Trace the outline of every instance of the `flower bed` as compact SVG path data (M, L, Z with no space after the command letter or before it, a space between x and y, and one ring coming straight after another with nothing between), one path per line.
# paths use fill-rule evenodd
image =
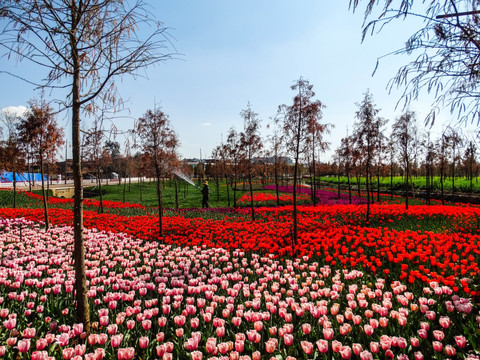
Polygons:
M341 204L345 205L350 203L349 195L344 193L340 193L340 197L336 192L332 191L322 190L316 190L316 196L319 203L325 205L337 205ZM311 195L312 191L311 187L303 186L298 186L297 189L297 194L306 194ZM358 205L366 203L366 199L356 196L352 195L352 204L356 204ZM293 193L293 186L279 186L278 188L280 192ZM267 190L275 190L277 186L273 185L268 185L264 187Z
M268 193L254 193L253 198L254 206L277 206L277 199L276 195ZM293 202L293 195L287 194L280 194L279 199L280 205L291 205ZM251 200L251 195L247 193L241 196L237 201L238 206L250 206ZM300 194L297 198L297 204L307 204L311 202L311 197L306 194Z
M457 289L455 277L448 284L432 281L431 272L426 274L427 279L400 280L394 269L400 267L408 274L403 264L415 264L416 258L424 253L425 259L418 259L424 269L436 269L441 258L434 256L437 245L457 250L459 271L468 253L478 262L478 239L470 238L465 244L460 236L447 246L448 239L429 235L413 248L416 233L403 234L372 231L352 227L350 234L336 235L337 229L323 234L322 242L333 236L328 244L321 244L320 249L338 251L336 262L316 253L292 260L275 255L276 248L261 252L234 249L240 245L260 240L251 231L260 231L262 222L246 224L242 233L238 223L226 222L220 230L218 221L204 221L205 226L199 230L200 219L189 219L176 226L174 221L168 222L170 228L177 226L176 235L172 232L165 240L171 244L160 244L142 236L135 238L122 234L88 229L85 234L88 293L91 307L92 331L87 338L81 324L75 324L73 302L74 273L72 256L73 242L72 228L66 226L53 228L46 232L36 224L24 219L0 219L0 246L2 259L0 265L0 353L4 358L61 359L253 359L358 358L441 359L452 357L478 359L479 328L480 320L478 305ZM322 228L312 215L302 220L303 242ZM350 262L372 254L367 261L381 261L376 272ZM215 238L230 237L230 245L208 243L208 232L215 232ZM263 224L268 225L267 219L284 215L277 211L264 214ZM110 227L119 226L119 218L110 215ZM236 224L235 232L230 232L227 224ZM282 230L271 228L271 236ZM87 224L94 219L86 216ZM125 231L134 228L126 224ZM240 238L236 244L234 233ZM107 225L99 220L100 227Z

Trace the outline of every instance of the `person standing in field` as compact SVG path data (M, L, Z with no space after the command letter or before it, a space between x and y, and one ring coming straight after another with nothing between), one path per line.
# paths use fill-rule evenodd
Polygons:
M204 183L204 186L201 191L202 193L202 208L208 208L209 206L208 202L209 200L209 188L208 183L206 180Z

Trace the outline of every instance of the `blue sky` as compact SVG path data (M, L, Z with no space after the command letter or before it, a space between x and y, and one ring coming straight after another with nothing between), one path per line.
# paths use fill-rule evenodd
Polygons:
M167 26L176 50L182 55L175 59L148 69L145 77L117 80L117 87L128 108L125 119L116 119L115 126L120 129L132 128L134 120L141 116L147 109L160 106L170 117L172 125L178 134L181 144L179 151L182 157L209 157L214 147L220 143L232 126L240 131L244 125L239 113L249 102L262 121L263 134L267 133L266 126L280 104L290 104L294 95L290 87L300 76L310 81L318 99L326 105L323 121L336 126L326 140L332 143L332 150L338 146L341 138L352 131L357 102L361 101L366 90L370 90L382 117L390 119L390 125L402 110L395 107L402 90L394 91L389 96L386 86L399 66L410 60L404 56L393 56L382 59L376 74L371 77L378 58L401 47L403 42L422 24L415 20L400 21L361 42L363 15L361 10L354 13L348 9L348 1L275 0L150 0L152 14ZM28 100L41 95L33 91L32 86L0 73L1 90L0 107L27 105ZM39 69L23 63L15 65L14 61L1 57L0 68L14 70L26 77L38 73ZM420 101L412 104L411 109L417 112L420 126L433 99L425 95ZM443 123L449 122L453 117L445 111L433 132L434 139ZM66 129L66 133L70 138L70 123L66 112L57 118ZM47 99L56 95L47 93ZM328 151L325 160L332 154ZM83 127L89 128L85 120Z

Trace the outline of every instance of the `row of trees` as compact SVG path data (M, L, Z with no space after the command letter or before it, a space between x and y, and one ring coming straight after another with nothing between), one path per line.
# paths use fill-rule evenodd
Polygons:
M57 152L64 143L64 137L63 130L58 126L54 115L49 105L44 101L31 100L29 103L29 109L23 114L19 114L11 112L1 112L1 119L6 133L0 142L0 168L12 172L13 178L14 198L14 202L13 206L16 207L16 180L17 174L27 169L30 178L30 166L32 162L38 164L41 176L42 192L46 228L49 228L49 223L47 203L47 198L48 194L45 190L45 182L46 174L50 174L50 167L55 164L56 160Z
M356 177L358 183L361 176L365 177L367 197L367 220L369 216L369 206L373 198L374 180L377 180L377 201L380 193L380 177L390 176L391 189L393 185L393 177L397 175L404 175L404 184L405 204L408 209L412 175L418 175L423 168L426 180L427 198L430 202L434 174L440 176L441 191L442 201L444 198L444 180L446 176L451 176L454 191L455 177L459 163L463 165L465 176L470 179L470 191L472 191L474 177L477 175L478 165L476 157L477 147L474 139L468 139L462 136L459 129L448 127L442 132L439 139L432 141L429 132L422 132L418 127L415 113L408 110L395 119L391 127L391 134L386 134L386 128L387 120L379 116L379 110L375 105L371 94L367 91L362 102L358 106L354 128L354 133L343 138L336 152L338 175L342 174L347 177L347 184L351 199L351 176Z

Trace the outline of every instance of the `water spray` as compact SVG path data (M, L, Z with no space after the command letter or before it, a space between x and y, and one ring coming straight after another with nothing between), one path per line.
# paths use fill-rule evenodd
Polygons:
M178 177L190 184L196 188L201 191L200 187L196 185L195 184L189 177L180 171L178 170L173 170L172 172Z

